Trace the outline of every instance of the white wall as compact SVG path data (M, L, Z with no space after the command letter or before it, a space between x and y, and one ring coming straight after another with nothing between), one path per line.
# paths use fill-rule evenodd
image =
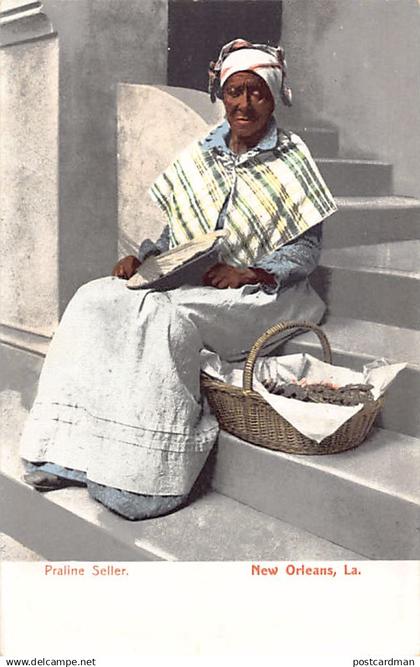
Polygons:
M2 130L0 134L1 242L0 281L2 324L19 329L28 329L39 335L51 335L58 321L58 169L58 40L53 38L33 44L22 43L0 51L1 86L0 113Z
M334 124L339 128L342 154L351 155L359 154L385 160L394 164L394 183L396 192L420 197L420 3L416 0L283 0L283 31L282 42L285 46L296 103L294 114L299 118L316 119L325 124Z
M0 339L32 349L55 330L59 317L77 288L87 281L110 273L117 258L118 221L117 190L117 84L121 81L160 84L166 83L167 57L167 0L46 0L42 3L28 0L10 0L0 6L0 112L1 124L0 147L0 181L2 205L0 215Z

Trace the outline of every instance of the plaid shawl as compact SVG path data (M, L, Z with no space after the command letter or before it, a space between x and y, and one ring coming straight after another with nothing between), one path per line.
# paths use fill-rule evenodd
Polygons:
M276 146L273 150L254 155L238 156L233 170L221 154L215 149L206 150L199 142L186 150L172 165L159 176L150 189L151 198L165 211L169 222L171 247L175 247L216 228L219 215L227 199L224 227L230 233L225 244L224 261L234 265L249 266L260 258L292 240L336 211L336 205L305 144L297 135L279 132Z

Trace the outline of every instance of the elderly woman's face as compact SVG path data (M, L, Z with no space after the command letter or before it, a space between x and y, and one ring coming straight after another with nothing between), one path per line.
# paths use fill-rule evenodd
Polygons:
M270 91L264 80L254 73L245 71L236 73L229 77L223 87L223 100L226 112L226 116L232 131L238 137L245 138L260 134L266 128L274 108L274 102Z

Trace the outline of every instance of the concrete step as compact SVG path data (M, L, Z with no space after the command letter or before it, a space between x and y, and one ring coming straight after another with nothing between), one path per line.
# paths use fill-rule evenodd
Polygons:
M25 331L19 328L6 325L0 323L0 342L12 348L21 349L38 355L44 357L48 349L51 338L31 332Z
M417 471L420 465L420 440L387 431L376 429L360 447L340 454L319 456L301 456L285 454L249 444L223 431L219 436L217 460L213 486L218 491L266 514L282 519L372 559L420 559L420 494Z
M418 352L420 348L420 332L374 322L338 317L328 317L322 327L330 342L333 353L333 363L361 371L364 364L380 358L385 358L391 363L405 362L409 365L400 373L387 392L384 405L376 424L387 429L420 438L420 413L419 408L420 382L420 362ZM315 334L309 333L297 336L284 344L277 351L278 355L304 352L320 357L320 346Z
M336 196L378 196L389 195L392 191L392 165L380 161L372 160L337 158L321 158L316 160L319 168L326 182L332 193Z
M0 530L47 560L126 561L162 560L167 561L316 560L360 560L362 556L276 518L264 514L216 492L210 491L182 509L167 516L138 522L130 522L111 512L90 498L84 488L69 488L41 495L14 477L0 472L0 491L2 499L0 510Z
M391 325L412 328L420 328L420 277L418 257L420 256L420 240L414 240L327 250L322 252L320 265L311 276L311 282L327 304L329 313L333 316L339 316L376 321Z
M407 197L388 196L390 197L337 197L336 201L339 208L338 212L325 222L324 226L323 247L327 248L374 244L387 242L400 241L420 238L420 200Z
M304 127L294 128L292 131L299 135L308 146L313 156L318 157L335 157L338 155L339 145L339 136L337 130L330 128Z
M196 499L188 506L168 516L140 522L130 522L121 518L90 498L84 488L69 488L41 495L21 481L23 470L18 454L18 445L23 426L34 397L42 360L37 356L0 345L0 365L2 369L0 390L0 533L6 533L29 549L49 560L298 560L340 560L361 559L359 555L272 517L266 516L216 492L196 493Z

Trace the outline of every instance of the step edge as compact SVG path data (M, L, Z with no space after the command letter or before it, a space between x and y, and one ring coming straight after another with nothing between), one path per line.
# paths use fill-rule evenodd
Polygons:
M339 133L338 129L322 127L314 126L294 126L289 130L298 134L300 132L315 132L334 136L338 137Z
M333 164L337 163L346 165L365 166L381 167L387 170L392 171L393 167L393 163L377 160L373 160L366 158L348 158L340 156L338 157L325 157L321 156L319 157L315 157L315 162L324 164L325 163L329 164L329 163Z
M356 210L363 209L363 205L369 205L367 210L375 210L376 207L381 210L400 211L405 209L410 211L420 209L420 199L414 197L393 195L384 195L360 197L356 195L352 196L345 196L337 195L335 199L339 209L343 209ZM391 204L397 200L401 203L393 207ZM377 206L373 206L375 203Z
M344 266L338 264L325 262L321 254L321 258L317 268L331 269L335 271L347 272L361 274L361 273L385 276L400 278L405 278L408 280L420 281L420 273L410 271L406 271L390 268L377 267L373 266L372 267L354 264L350 267ZM343 250L341 248L333 249L328 249L328 252ZM357 248L357 246L346 246L346 250L348 248Z

